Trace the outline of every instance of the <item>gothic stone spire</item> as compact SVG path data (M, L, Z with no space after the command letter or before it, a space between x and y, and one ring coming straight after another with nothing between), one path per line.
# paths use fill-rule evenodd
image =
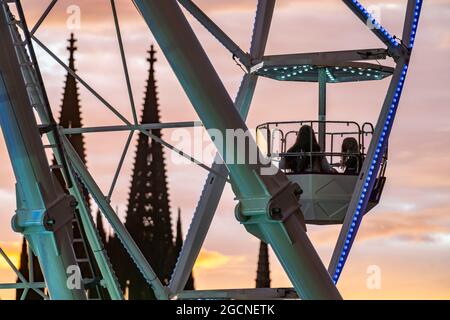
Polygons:
M175 247L175 256L174 254L175 261L174 266L176 262L183 246L183 237L182 228L181 215L181 211L179 207L178 210L178 214L177 221ZM191 273L186 284L184 289L187 290L194 290L194 279L192 273Z
M67 72L64 91L61 108L59 123L63 128L73 128L82 127L82 122L80 102L77 83L75 78ZM84 139L83 135L79 134L71 135L67 137L83 161L86 162ZM66 48L69 52L69 66L71 70L76 71L74 54L77 49L75 44L77 40L74 38L74 34L72 33L68 41L70 45Z
M147 135L139 133L138 142L134 163L131 188L129 195L127 213L125 225L162 282L167 284L171 274L173 266L174 249L169 200L165 161L162 146L158 143L153 142ZM148 60L150 64L149 75L147 83L141 122L146 123L156 123L160 122L159 108L154 71L155 51L152 45ZM129 299L144 299L150 297L154 294L147 290L148 286L137 270L135 275L131 273L128 279L129 285ZM161 130L151 130L155 136L161 137Z
M258 262L256 282L256 288L270 288L270 284L271 282L270 278L269 261L268 250L268 246L265 242L261 241L260 244Z

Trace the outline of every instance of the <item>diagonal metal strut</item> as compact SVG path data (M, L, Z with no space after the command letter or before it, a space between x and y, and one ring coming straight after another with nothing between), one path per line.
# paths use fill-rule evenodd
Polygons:
M341 299L340 295L306 234L303 218L298 202L298 186L291 184L283 173L270 166L264 166L261 161L254 164L241 164L233 162L227 162L233 189L240 203L236 210L237 216L249 232L263 239L271 245L298 293L303 299ZM178 4L175 0L158 1L154 0L135 0L134 2L144 18L160 46L168 61L203 123L206 129L217 129L225 138L227 129L249 131L231 99ZM257 150L255 142L251 136L247 141L249 145L248 150ZM228 150L218 148L223 159L227 159ZM274 173L273 175L265 175L265 169Z

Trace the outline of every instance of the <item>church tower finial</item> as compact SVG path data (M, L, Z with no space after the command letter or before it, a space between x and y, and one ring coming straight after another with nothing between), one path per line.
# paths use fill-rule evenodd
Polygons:
M156 51L154 49L154 45L151 45L150 50L147 52L151 55L150 56L147 60L150 64L150 69L153 70L154 70L154 63L157 61L156 56Z
M78 48L74 45L77 41L74 36L74 33L71 33L69 40L68 38L69 45L67 48L67 49L69 52L69 68L74 71L74 54L77 49Z
M80 102L77 81L70 73L67 73L65 83L60 115L59 124L65 128L78 128L82 127L82 119ZM78 135L70 135L67 137L85 164L86 162L84 136L80 134ZM76 44L77 40L72 32L68 41L67 49L69 52L69 68L74 71L76 71L74 54L77 49Z

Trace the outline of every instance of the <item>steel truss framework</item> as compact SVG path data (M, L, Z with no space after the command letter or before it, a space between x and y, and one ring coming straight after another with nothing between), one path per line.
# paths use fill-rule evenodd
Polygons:
M422 0L408 0L402 38L398 39L385 30L357 0L342 0L362 22L373 26L372 31L385 45L387 49L376 49L270 56L264 55L276 0L258 0L250 50L247 54L190 0L133 0L134 4L147 23L203 123L192 122L157 124L142 124L138 122L119 22L114 0L110 1L133 118L132 123L59 58L34 35L58 0L52 0L34 27L28 30L20 1L16 0L0 0L0 30L2 35L0 54L0 121L17 181L16 187L18 208L13 220L13 230L23 233L30 245L30 258L33 251L39 259L51 299L87 299L83 288L69 289L67 267L76 264L70 243L71 235L69 227L76 199L89 244L92 248L106 287L112 299L124 299L81 192L81 184L85 185L93 198L159 299L180 298L242 298L295 297L293 289L245 290L182 292L208 231L226 182L230 182L239 201L235 215L249 232L270 244L290 279L298 296L304 299L341 299L335 286L343 269L359 227L384 154L402 91L416 34L422 4ZM306 235L303 217L298 205L298 189L280 172L272 176L261 175L262 164L221 164L220 158L226 159L226 151L220 150L211 168L184 153L152 134L151 129L202 126L208 129L248 129L245 123L258 78L258 70L263 66L279 63L308 61L324 65L385 58L391 56L396 64L365 161L327 271ZM163 286L112 208L110 201L133 135L137 130L210 171L169 286ZM120 126L81 128L61 128L56 125L51 112L33 46L33 41L77 80L125 124ZM67 139L66 134L105 132L130 131L108 193L104 195ZM180 5L196 18L246 69L236 98L233 102L181 10ZM25 288L22 299L30 289L46 297L40 289L45 284L33 282L31 265L29 281L20 273L1 249L0 254L9 264L22 282L17 284L1 284L0 288ZM52 149L71 194L66 196L55 183L43 148ZM44 146L38 133L45 133L50 144ZM19 18L11 18L10 6L15 6ZM32 108L38 112L39 121L35 118Z

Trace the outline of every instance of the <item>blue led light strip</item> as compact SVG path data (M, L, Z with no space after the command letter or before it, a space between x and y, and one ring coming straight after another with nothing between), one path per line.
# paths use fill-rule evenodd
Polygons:
M370 195L367 190L371 190L370 186L375 182L386 144L384 143L386 140L393 123L394 118L398 105L402 91L405 79L407 73L408 65L404 64L400 78L397 84L396 90L393 99L392 98L390 109L388 114L380 137L377 143L377 147L369 169L368 174L359 198L357 208L353 215L352 222L346 237L345 244L339 258L339 260L333 276L333 281L336 283L340 275L360 224L362 219L366 204Z
M387 42L391 43L394 47L398 47L400 45L399 44L391 34L374 18L372 14L365 9L363 5L356 0L351 1L354 7L365 17L365 21L370 22L375 29L376 30L384 37Z
M412 26L410 34L409 43L409 48L412 49L414 45L415 38L419 20L421 10L423 1L421 0L417 0L415 6L413 16Z
M402 70L390 107L389 112L386 118L382 132L377 143L377 147L369 169L367 177L361 192L357 207L353 215L351 225L346 237L344 246L339 258L333 277L334 284L336 284L339 278L347 258L361 221L370 193L368 193L376 179L379 168L381 163L381 159L384 153L388 136L391 129L402 91L408 68L408 64L406 63L402 66ZM422 4L422 0L417 0L414 10L413 17L412 26L410 34L409 45L411 50L413 47L415 38ZM357 1L352 2L357 3Z

